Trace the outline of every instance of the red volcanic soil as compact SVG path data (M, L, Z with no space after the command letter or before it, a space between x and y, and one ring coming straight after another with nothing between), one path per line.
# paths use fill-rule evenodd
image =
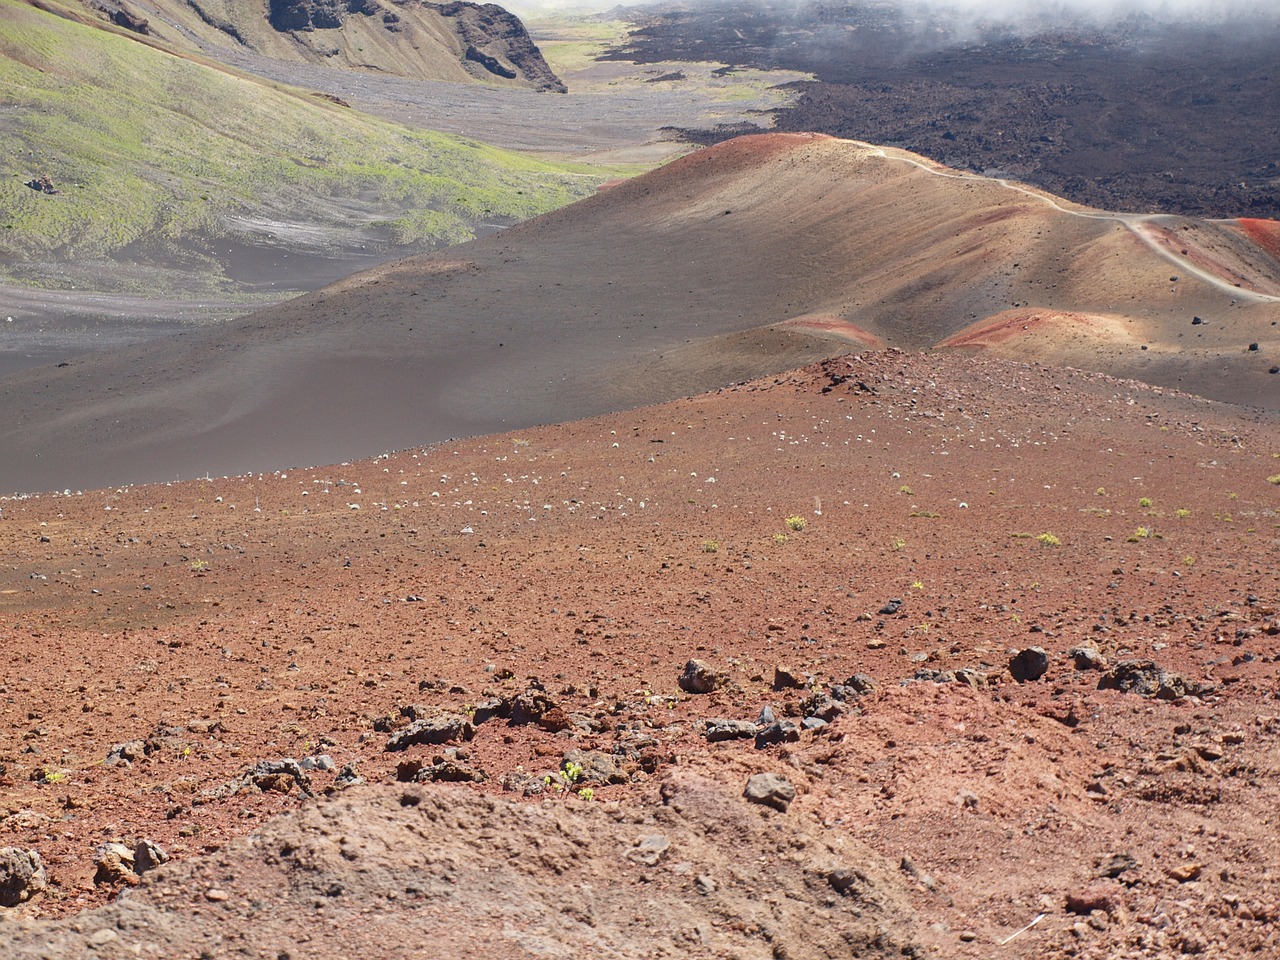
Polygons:
M1280 221L1249 218L1239 218L1237 222L1244 233L1280 264Z
M1122 320L1115 318L1067 312L1024 310L1011 310L989 317L939 342L938 348L984 349L1012 343L1021 343L1029 339L1068 340L1074 338L1084 338L1095 342L1124 337Z
M0 692L0 846L38 851L50 884L0 928L13 956L216 956L234 944L268 955L403 957L406 942L443 957L486 944L494 957L577 954L586 943L611 956L891 956L1067 958L1277 955L1280 911L1278 742L1280 423L1185 395L1097 375L973 356L884 352L836 359L685 400L570 423L435 445L342 466L0 501L0 634L7 663ZM98 844L146 838L176 858L103 907L125 881L93 875ZM784 812L738 800L751 774L783 775L798 795ZM591 795L524 796L576 758ZM320 755L335 767L308 773L309 800L292 775L254 765ZM750 739L763 707L797 727L778 744ZM692 657L709 665L711 693L689 692L678 680ZM738 720L748 739L708 741L708 722ZM1032 646L1045 651L1045 672L1032 679L1013 655ZM387 750L394 736L434 729L436 742ZM400 779L482 777L476 784L400 784ZM343 789L345 767L368 782Z

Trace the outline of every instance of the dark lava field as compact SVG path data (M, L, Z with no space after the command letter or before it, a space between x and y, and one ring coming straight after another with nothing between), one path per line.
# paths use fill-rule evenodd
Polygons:
M1102 26L1089 22L997 24L912 15L891 4L710 0L693 6L662 3L625 10L639 26L615 58L642 61L713 60L736 66L775 67L811 72L818 82L801 83L798 103L777 113L775 130L819 132L910 149L953 167L1020 179L1089 206L1121 211L1219 217L1280 218L1280 20L1269 18L1217 23L1165 22L1140 14ZM751 130L738 125L683 133L694 142L709 143Z

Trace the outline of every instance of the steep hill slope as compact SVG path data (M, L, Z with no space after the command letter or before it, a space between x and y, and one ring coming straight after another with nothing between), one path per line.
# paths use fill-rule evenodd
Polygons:
M1280 359L1280 264L1247 234L1225 225L1177 218L1135 218L1076 208L1020 186L948 171L903 152L809 135L772 135L731 141L505 232L451 250L375 269L303 298L176 342L29 371L0 380L0 398L9 412L0 440L14 455L0 469L0 487L77 486L335 460L447 437L581 416L692 393L848 349L849 343L984 349L1140 378L1227 400L1275 407Z
M0 0L0 151L9 158L9 175L0 180L0 272L47 288L72 285L162 295L177 286L188 297L235 289L237 263L250 275L254 258L282 246L300 259L350 256L391 244L458 242L483 229L533 216L589 192L602 174L577 166L553 164L360 114L338 102L253 78L198 58L184 57L12 0ZM202 272L214 275L205 289L189 289ZM54 193L31 188L45 178Z
M564 93L564 84L554 75L517 16L497 4L465 2L434 3L415 0L47 0L25 0L33 5L91 20L112 23L138 38L180 50L201 50L216 56L222 48L242 49L280 60L313 63L415 78L488 83Z

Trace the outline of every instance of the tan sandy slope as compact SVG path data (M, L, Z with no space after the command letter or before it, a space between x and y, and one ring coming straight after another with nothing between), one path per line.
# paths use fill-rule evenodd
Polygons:
M1273 250L1234 224L1110 214L1079 208L1018 185L951 172L905 152L810 135L762 135L722 144L529 223L439 254L380 267L281 306L172 342L25 372L0 382L7 418L0 430L0 489L77 487L332 461L449 437L582 416L680 396L847 350L849 342L927 349L954 345L1115 373L1239 403L1280 407L1280 329L1280 265Z

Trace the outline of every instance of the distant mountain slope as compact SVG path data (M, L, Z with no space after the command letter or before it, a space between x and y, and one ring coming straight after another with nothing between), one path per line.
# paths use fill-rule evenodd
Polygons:
M1131 217L1078 208L1020 186L949 171L909 153L811 135L765 135L728 142L501 233L443 252L377 268L307 296L174 342L32 370L0 380L0 448L12 453L0 467L0 488L87 485L333 461L444 438L588 415L693 393L865 345L976 349L1138 378L1220 399L1280 409L1280 293L1280 261L1232 225L1166 217Z
M85 13L96 20L110 22L137 35L183 49L216 53L218 47L241 48L280 60L309 62L416 78L487 82L564 93L564 84L554 75L519 19L500 5L465 2L431 3L420 0L26 0L32 4L55 11Z
M19 0L0 0L0 154L7 158L7 176L0 180L0 272L47 287L81 282L65 272L65 261L101 259L97 289L142 289L156 297L157 280L107 258L190 268L219 244L218 258L225 259L227 241L246 248L240 259L252 259L254 249L284 241L325 255L380 244L458 242L470 238L478 224L501 225L546 211L588 193L605 173L532 159L450 136L420 131L358 113L337 102L237 73L200 58L176 56L109 30L53 15ZM45 177L53 193L25 185Z

